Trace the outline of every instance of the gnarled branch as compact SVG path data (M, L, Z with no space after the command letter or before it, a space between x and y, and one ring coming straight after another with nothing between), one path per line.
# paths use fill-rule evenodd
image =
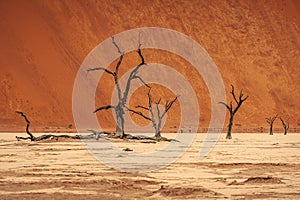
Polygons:
M177 95L174 99L169 102L170 101L166 100L165 108L161 115L161 109L160 111L159 105L161 101L161 97L155 104L156 104L157 115L157 119L156 119L153 111L152 102L152 98L150 93L151 89L152 88L150 88L147 95L148 95L148 107L143 106L139 105L134 107L139 108L141 108L150 112L151 116L151 118L143 114L142 112L131 109L128 108L129 111L135 114L137 114L146 119L152 122L152 124L155 129L155 137L158 141L159 140L162 138L160 132L162 120L165 115L169 110L172 106L174 102L178 99L179 96Z
M146 65L144 58L141 51L140 34L139 35L138 46L138 50L137 50L139 57L140 55L141 60L140 64L137 65L131 72L127 81L127 82L124 93L123 94L123 101L125 105L127 100L127 99L129 91L131 84L131 80L136 79L138 79L145 85L149 88L150 88L137 74L141 66Z
M35 137L33 135L29 130L30 124L30 122L26 115L22 112L18 111L15 112L19 114L24 118L24 119L26 122L27 123L26 128L26 132L29 136L31 141L32 140L33 141Z
M118 76L120 67L124 56L126 51L122 51L118 44L116 42L114 37L112 37L112 42L114 46L117 50L120 55L118 62L115 67L115 71L113 72L101 67L88 69L88 71L103 70L108 73L114 76L114 82L117 89L118 97L118 103L114 106L108 105L110 106L104 106L99 108L94 111L94 113L101 110L106 110L112 108L116 109L115 110L116 116L117 118L116 133L120 135L122 139L124 135L124 111L128 96L129 90L130 90L131 82L134 79L139 79L142 83L148 87L149 87L141 77L137 75L138 72L140 68L144 65L146 65L145 62L141 49L140 35L139 33L138 44L138 48L137 52L141 60L141 61L131 72L126 84L125 89L122 93L121 88L119 84L119 80Z
M143 118L148 120L151 121L152 119L142 113L142 112L131 109L127 107L126 107L128 111L129 111L135 114L142 116Z
M116 107L111 105L107 105L107 106L100 107L93 111L93 113L95 113L101 110L107 110L113 108L111 109L116 109Z
M73 135L75 136L67 135L55 135L51 134L43 135L37 137L33 136L33 135L29 130L30 122L26 115L22 112L18 111L15 112L19 114L25 119L25 120L27 124L26 129L26 131L29 136L30 137L22 137L16 136L16 138L18 141L23 140L28 140L28 139L32 141L50 140L58 140L58 138L78 139L99 139L96 134L86 135Z

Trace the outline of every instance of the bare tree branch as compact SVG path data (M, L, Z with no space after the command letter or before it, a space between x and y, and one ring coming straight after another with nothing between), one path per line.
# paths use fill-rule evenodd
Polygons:
M273 123L277 117L278 115L277 113L276 116L272 117L273 118L269 117L271 118L266 118L266 121L269 123Z
M139 32L138 43L138 53L141 59L141 61L140 65L144 65L145 63L144 57L143 56L141 52L141 45L140 38L140 34Z
M139 79L146 87L150 88L150 86L144 82L144 81L141 77L136 75L133 79Z
M241 92L237 106L233 111L233 114L235 114L238 110L242 104L248 97L248 95L246 98L242 99L243 94ZM232 108L232 105L231 106Z
M170 100L166 99L165 107L165 111L166 110L168 106L168 101Z
M143 112L137 111L136 111L127 107L126 107L128 111L133 112L131 113L137 114L150 121L151 121L151 118L150 118L142 113Z
M236 103L238 104L238 101L235 95L234 88L234 87L231 83L231 89L232 87L231 92L231 93Z
M235 114L238 110L242 104L248 97L247 95L245 98L243 98L244 94L243 95L243 90L240 91L239 99L237 99L234 89L234 87L235 86L231 85L231 92L232 96L234 99L237 105L238 106L234 109L233 109L232 113ZM232 107L232 103L231 102L231 106L226 106L228 110L231 110L227 107L233 108ZM221 104L225 105L224 103Z
M143 106L137 105L139 106L135 106L135 108L141 108L149 111L149 108L147 108Z
M160 104L162 98L160 98L156 104Z
M105 72L114 76L114 73L109 70L106 69L102 67L99 67L95 68L89 68L88 67L87 72L101 70L105 71Z
M20 111L16 111L16 113L20 114L25 120L29 125L30 123L30 122L27 117L24 113Z
M242 103L243 102L250 96L246 96L243 100L242 96L243 98L244 94L242 93L242 89L240 95L239 99Z
M118 52L120 55L124 54L125 53L121 51L120 48L115 41L114 36L112 36L112 41L113 45L117 48Z
M166 103L166 107L162 115L161 116L162 119L169 110L172 106L174 102L178 99L179 95L177 95L174 99L169 102L170 103ZM168 102L168 100L166 101Z
M140 48L141 47L140 38L140 34L139 36L138 45L138 49L137 51L141 59L141 63L138 65L132 70L128 79L127 82L124 93L123 94L124 103L126 103L127 98L128 94L131 84L131 80L135 79L136 78L140 79L142 83L148 87L149 87L142 79L137 76L137 74L141 66L146 65L145 61Z
M111 108L115 109L117 107L110 105L106 105L108 106L104 106L97 109L92 112L95 113L101 110L107 110Z
M222 102L218 102L218 103L224 105L231 113L232 107L228 106L226 103Z
M119 83L118 77L119 69L123 59L124 55L125 52L122 52L120 49L120 48L115 41L114 36L112 38L112 42L115 47L117 48L118 52L120 55L118 62L115 68L114 77L115 84L117 88L118 94L119 101L121 99L122 99L121 89Z

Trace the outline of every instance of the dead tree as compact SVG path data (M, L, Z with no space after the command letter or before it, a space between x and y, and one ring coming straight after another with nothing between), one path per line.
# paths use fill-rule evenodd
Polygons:
M281 122L284 129L284 135L288 135L287 134L289 127L289 119L288 119L285 121L280 117Z
M268 123L270 127L269 131L270 129L269 134L272 135L273 135L273 124L278 115L275 116L271 118L270 116L270 118L266 118L267 123Z
M15 112L19 114L24 118L24 119L26 122L27 123L26 128L26 132L29 136L28 140L29 139L32 141L36 140L35 139L35 138L31 132L29 131L30 123L29 119L27 117L23 112L17 111ZM20 137L16 136L17 139L20 140L17 138L26 139L21 137Z
M156 116L155 114L152 103L153 101L150 93L151 89L149 89L148 94L148 107L142 106L141 105L135 106L135 108L139 108L150 112L150 117L149 117L141 112L128 108L127 107L128 111L129 111L142 117L147 120L151 121L153 126L155 130L155 134L154 138L157 140L164 140L167 138L163 138L161 135L161 130L162 120L165 116L174 103L178 98L180 96L177 96L169 102L167 99L163 111L160 110L159 105L161 101L161 97L158 102L155 103L156 107Z
M26 133L30 136L28 137L22 137L16 136L17 141L24 140L38 141L45 140L58 140L59 138L78 139L96 139L98 140L101 136L101 134L107 134L107 132L96 132L92 130L87 130L93 133L89 135L73 135L75 136L67 135L55 135L51 134L43 135L36 137L31 133L29 129L30 125L30 122L26 115L22 112L18 111L15 112L19 114L23 117L27 124L26 125Z
M117 122L116 125L116 136L123 138L125 133L124 132L124 112L131 84L131 81L135 79L139 79L144 85L148 86L143 80L140 76L137 75L140 68L141 67L146 64L140 48L141 46L140 39L140 35L139 37L138 44L138 48L137 52L140 58L141 58L141 62L132 70L128 79L126 85L124 92L122 93L119 82L118 73L119 75L119 69L123 59L125 52L120 50L120 48L117 44L114 39L114 37L112 37L112 41L113 45L117 48L117 50L120 55L118 62L115 67L115 71L111 71L105 68L101 67L94 68L90 68L87 70L88 72L98 70L102 70L108 74L112 76L113 76L115 85L116 85L118 96L118 101L117 105L108 105L101 107L97 108L94 112L95 113L102 110L113 109L114 109L116 117Z
M235 86L231 85L231 94L236 104L237 104L235 108L233 108L232 102L231 100L229 105L223 102L219 102L219 103L224 105L228 110L230 115L228 126L228 130L227 132L226 139L231 139L232 137L231 135L233 123L234 117L236 113L241 106L244 101L249 97L247 95L244 99L243 97L244 95L241 89L240 94L238 98L237 98L235 94L234 87Z

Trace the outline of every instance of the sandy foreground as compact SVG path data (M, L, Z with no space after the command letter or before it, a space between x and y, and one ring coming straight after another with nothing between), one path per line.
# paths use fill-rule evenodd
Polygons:
M146 173L135 173L121 172L103 164L90 153L82 142L69 140L34 142L19 142L15 140L15 135L24 136L26 134L0 133L0 199L300 199L300 134L291 134L287 135L277 134L270 136L266 134L233 134L233 140L224 140L225 135L222 135L216 146L206 158L200 158L198 154L206 134L198 134L190 147L177 161L161 169ZM166 142L155 143L142 143L138 141L113 141L120 149L129 148L135 153L156 150L169 143ZM173 134L164 134L171 139Z

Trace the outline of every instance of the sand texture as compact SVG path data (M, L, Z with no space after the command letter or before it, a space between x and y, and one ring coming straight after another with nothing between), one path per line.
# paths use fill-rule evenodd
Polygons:
M162 169L147 173L126 173L115 170L100 163L89 153L80 141L61 140L56 142L51 141L35 142L17 142L14 138L15 134L8 134L2 133L0 137L0 193L1 199L106 199L300 199L300 158L299 154L300 142L300 135L296 134L270 136L266 134L234 134L232 140L225 140L223 135L211 153L205 158L199 159L199 153L205 134L198 134L190 148L186 151L182 157L172 164ZM141 152L163 146L165 142L153 144L129 141L121 142L115 141L116 145L122 148L128 147L135 152ZM171 137L171 134L166 134Z

